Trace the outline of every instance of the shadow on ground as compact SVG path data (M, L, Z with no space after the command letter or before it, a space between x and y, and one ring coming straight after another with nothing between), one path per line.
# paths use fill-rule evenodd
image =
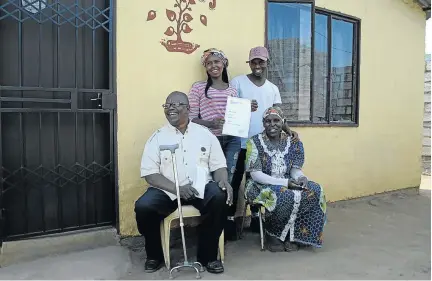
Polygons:
M303 250L292 253L280 253L260 252L259 235L247 232L241 241L227 243L225 250L225 274L213 275L206 272L202 273L202 279L431 279L430 229L431 223L430 196L422 196L415 188L386 194L329 204L328 213L328 222L325 230L324 245L323 249ZM147 274L142 270L145 259L144 242L142 238L129 238L123 240L121 244L130 249L132 267L122 279L169 279L168 269L164 268L153 274ZM173 239L171 252L172 264L182 260L181 240ZM194 245L196 233L194 229L187 229L188 254L194 261L196 249ZM195 275L191 270L175 273L175 279L194 279Z
M246 232L244 239L225 244L225 274L213 275L206 272L202 273L202 279L405 279L420 279L431 280L431 237L430 233L431 221L431 207L430 190L409 189L355 200L334 203L328 205L328 223L325 229L323 249L305 250L288 253L273 253L260 251L259 235ZM34 260L15 263L0 269L0 279L91 279L95 280L112 279L133 279L137 280L168 279L168 271L164 268L153 274L146 274L143 269L145 259L144 242L142 238L126 238L119 243L113 239L112 245L84 249L78 247L76 251L39 258ZM194 261L196 249L194 248L196 233L194 228L188 228L187 233L188 253ZM173 264L182 259L181 240L173 238L171 255ZM190 271L175 273L175 280L194 279L195 275ZM10 248L22 254L30 251L28 243L23 247ZM33 249L40 251L41 247ZM51 243L42 245L55 245Z

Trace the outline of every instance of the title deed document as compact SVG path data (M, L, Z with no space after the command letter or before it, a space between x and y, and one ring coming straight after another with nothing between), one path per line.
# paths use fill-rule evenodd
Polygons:
M240 137L247 138L249 129L251 114L251 101L247 99L238 98L234 97L228 97L225 115L225 122L223 127L222 134Z

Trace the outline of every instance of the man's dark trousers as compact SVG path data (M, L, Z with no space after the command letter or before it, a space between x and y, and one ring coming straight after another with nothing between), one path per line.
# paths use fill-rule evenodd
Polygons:
M198 227L199 232L198 245L197 261L204 265L217 259L218 249L218 242L226 221L228 205L226 205L227 196L225 191L221 190L215 182L209 182L205 188L204 200L197 198L186 201L182 200L182 206L187 205L192 205L199 210L204 219ZM150 187L135 203L135 211L137 224L139 232L145 237L145 246L147 255L147 259L164 260L161 242L160 231L160 224L162 220L178 208L177 200L171 200L169 196L164 192L156 188Z

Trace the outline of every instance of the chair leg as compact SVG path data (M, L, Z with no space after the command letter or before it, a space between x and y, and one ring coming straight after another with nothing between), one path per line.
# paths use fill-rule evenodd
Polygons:
M169 271L170 269L170 242L171 224L171 220L164 220L164 233L165 231L164 238L165 240L163 246L164 244L165 249L164 253L165 261L166 266Z
M246 215L248 205L249 204L245 202L245 206L243 211L243 215L241 227L239 235L240 239L243 238L243 234L244 226Z
M166 255L166 251L167 251L165 243L165 231L164 222L163 220L160 224L160 230L161 242L163 253L165 264L168 269L168 267Z
M258 212L260 228L260 233L261 247L261 251L262 251L266 250L264 248L264 236L263 225L262 218L261 207L259 207L259 212Z
M224 231L222 231L222 232L219 239L219 254L221 262L224 263L224 243L225 245L224 240Z

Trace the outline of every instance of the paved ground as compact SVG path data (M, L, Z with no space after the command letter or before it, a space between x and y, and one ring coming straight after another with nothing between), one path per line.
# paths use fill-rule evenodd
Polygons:
M227 243L225 251L225 273L221 275L214 275L204 272L203 279L414 279L431 279L431 211L430 190L425 189L420 192L412 189L387 194L330 204L323 248L318 250L305 250L293 253L281 253L259 252L259 236L248 232L244 239L234 243ZM123 246L115 245L57 255L14 264L0 269L0 279L160 279L168 279L168 273L165 268L153 274L143 273L143 263L145 256L142 239L131 238L120 241ZM173 260L181 259L181 244L174 240ZM176 279L195 279L191 271L176 273ZM195 232L191 229L187 232L192 238ZM193 246L189 251L192 257L194 253Z

